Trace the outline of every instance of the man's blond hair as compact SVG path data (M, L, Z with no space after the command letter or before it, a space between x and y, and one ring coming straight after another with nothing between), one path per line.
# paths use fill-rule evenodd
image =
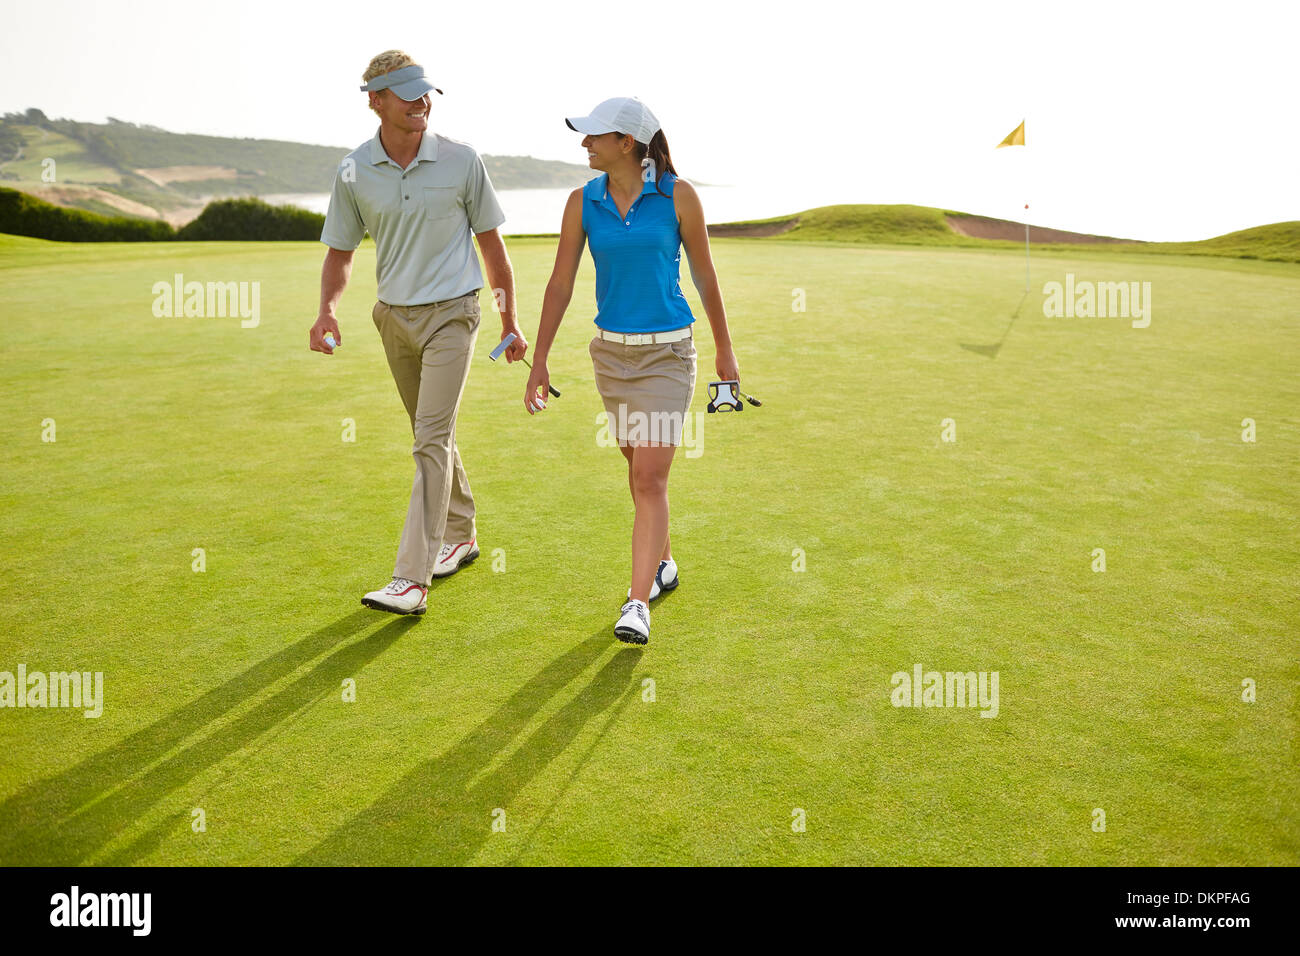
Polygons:
M372 58L362 78L362 83L367 83L374 78L404 67L415 64L415 60L408 54L400 50L388 50Z

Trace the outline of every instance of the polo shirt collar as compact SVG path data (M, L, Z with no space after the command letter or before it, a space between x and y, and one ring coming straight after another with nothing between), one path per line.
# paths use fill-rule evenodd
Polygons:
M417 158L421 161L425 161L436 162L438 153L437 140L437 135L431 130L427 129L422 136L420 148L417 153Z
M426 130L422 136L420 145L416 157L417 164L422 161L437 162L437 135L430 130ZM386 153L382 144L378 130L370 142L370 160L372 165L379 165L387 162L397 165Z
M588 181L586 188L586 197L599 203L608 198L608 173L603 173L599 178ZM641 195L658 192L655 181L644 181ZM662 183L664 176L669 175L665 172L658 181Z

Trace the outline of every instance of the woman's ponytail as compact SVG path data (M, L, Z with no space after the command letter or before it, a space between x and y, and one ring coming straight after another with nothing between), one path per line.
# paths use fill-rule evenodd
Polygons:
M666 172L677 175L671 159L668 145L663 131L659 130L653 136L648 146L636 142L638 157L643 168L642 176L643 182L655 182L657 193L667 196L658 186L659 179Z

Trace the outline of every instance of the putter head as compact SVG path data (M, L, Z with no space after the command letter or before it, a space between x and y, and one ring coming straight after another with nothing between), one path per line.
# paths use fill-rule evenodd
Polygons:
M515 341L516 337L515 333L510 333L489 353L489 357L493 362L506 350L509 345Z
M723 380L725 381L710 382L708 388L710 399L706 410L710 413L722 411L743 411L744 404L737 394L739 382L735 380Z

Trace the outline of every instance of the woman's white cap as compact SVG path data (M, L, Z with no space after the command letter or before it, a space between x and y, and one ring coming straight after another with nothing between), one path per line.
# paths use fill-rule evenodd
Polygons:
M640 143L648 145L653 136L661 128L658 120L645 104L635 97L616 97L604 101L597 105L588 116L567 118L566 123L571 129L585 134L594 135L616 132L631 135Z

